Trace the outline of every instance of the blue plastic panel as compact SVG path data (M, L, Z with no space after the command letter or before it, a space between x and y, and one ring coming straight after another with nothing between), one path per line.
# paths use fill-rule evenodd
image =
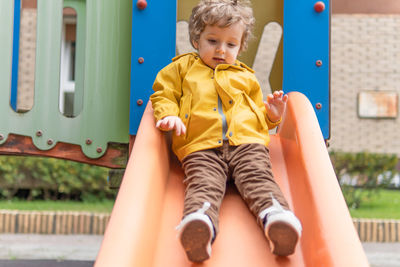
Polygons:
M18 79L19 57L19 49L20 29L21 7L21 0L14 0L14 12L13 35L13 41L12 64L12 68L11 91L11 97L10 101L11 107L15 110L17 110L17 101Z
M154 0L148 1L146 9L141 10L136 6L137 0L133 0L132 27L131 73L130 118L130 134L135 136L147 102L153 91L152 86L157 73L165 66L170 63L175 54L176 26L176 1ZM139 58L143 58L143 62L139 64Z
M306 95L314 107L324 138L329 140L330 134L330 74L329 70L330 62L330 4L329 0L319 1L325 3L325 10L319 13L315 11L314 6L317 2L316 0L286 0L284 3L284 32L283 47L284 51L283 56L284 67L283 72L283 88L285 92L298 91ZM323 64L317 67L317 61L319 61Z

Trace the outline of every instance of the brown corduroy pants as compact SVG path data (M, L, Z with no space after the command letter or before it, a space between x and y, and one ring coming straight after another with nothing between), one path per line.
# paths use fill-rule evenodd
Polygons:
M218 223L219 211L222 200L225 194L227 180L232 178L239 192L251 211L257 218L258 223L263 227L263 222L258 217L259 213L272 205L271 193L285 209L289 209L288 205L279 187L274 180L272 172L268 148L261 144L245 144L237 146L230 146L228 142L224 141L223 146L218 148L200 151L195 152L185 157L182 162L186 177L184 181L186 186L183 217L203 207L204 202L208 202L212 205L205 213L209 216L214 226L216 235L219 230Z

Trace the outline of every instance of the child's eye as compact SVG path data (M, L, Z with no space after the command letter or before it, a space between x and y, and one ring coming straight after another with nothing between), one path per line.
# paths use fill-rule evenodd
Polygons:
M208 42L211 44L215 44L217 41L214 39L208 39Z
M237 46L235 45L237 44L232 43L228 43L228 46L232 48Z

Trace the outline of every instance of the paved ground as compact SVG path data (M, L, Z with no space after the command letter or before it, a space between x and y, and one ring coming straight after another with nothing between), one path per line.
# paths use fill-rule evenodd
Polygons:
M400 267L400 243L363 243L363 246L366 253L368 259L372 267Z
M3 267L89 267L93 266L94 261L99 250L103 236L97 235L37 235L15 234L0 234L0 266Z
M90 235L48 235L0 234L0 267L43 267L47 266L62 267L87 267L92 266L100 246L102 240L102 236ZM364 250L372 267L400 267L400 243L363 243Z
M47 260L0 260L0 266L3 267L92 267L94 263L93 261L69 261Z
M99 250L103 236L97 235L37 235L15 234L0 234L0 259L9 259L13 260L18 259L51 259L61 261L67 260L84 261L94 261Z

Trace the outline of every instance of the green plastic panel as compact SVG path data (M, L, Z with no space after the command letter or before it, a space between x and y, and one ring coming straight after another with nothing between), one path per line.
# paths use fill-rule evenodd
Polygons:
M79 26L86 24L86 36L81 37L79 29L77 38L84 38L85 42L84 46L78 48L77 54L85 56L82 62L83 80L77 86L83 86L82 109L76 118L67 118L60 113L58 105L60 80L60 54L62 27L62 12L64 4L62 0L38 0L36 67L34 105L32 109L26 113L15 113L10 105L11 67L13 19L13 1L0 1L0 55L0 134L4 137L0 141L0 145L4 143L10 133L32 137L34 145L41 150L51 149L58 142L62 142L80 145L84 154L91 158L97 158L105 154L108 142L129 143L129 96L131 28L131 20L132 0L102 0L70 1L74 2L85 2L86 22ZM86 144L87 139L92 140L91 144ZM36 135L39 130L43 135Z

